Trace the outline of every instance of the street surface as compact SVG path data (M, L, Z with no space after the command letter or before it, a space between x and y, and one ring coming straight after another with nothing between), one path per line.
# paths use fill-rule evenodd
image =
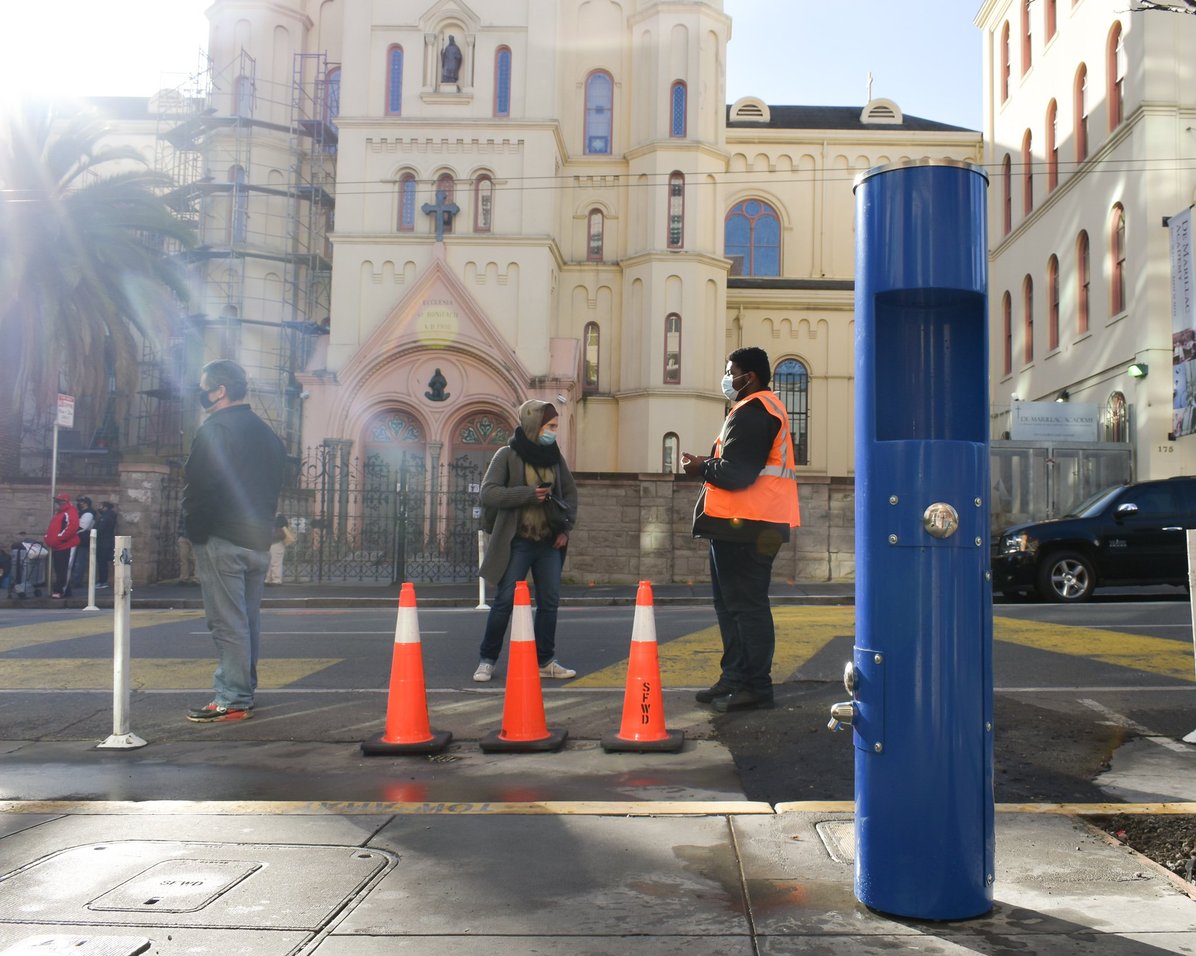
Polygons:
M129 729L150 743L140 751L94 751L93 746L112 732L112 613L0 609L0 799L276 799L345 800L656 799L851 800L853 768L851 737L826 731L830 703L847 698L840 680L854 640L854 607L777 606L777 710L717 716L691 699L718 676L719 641L711 607L658 607L654 612L669 729L684 729L688 745L680 755L606 755L597 740L619 727L634 607L562 607L558 629L558 657L580 674L574 681L543 681L547 723L570 731L562 754L522 756L480 755L476 740L501 725L504 660L490 685L471 681L485 610L421 607L418 614L432 727L453 732L453 744L438 758L363 758L355 744L384 728L396 613L388 609L273 609L264 611L258 709L250 722L209 726L189 724L182 712L209 699L214 656L200 610L135 610L132 616L133 691ZM1129 739L1176 741L1196 727L1196 691L1189 605L1184 600L1126 601L1112 599L1079 606L1003 604L995 608L996 764L998 801L1102 801L1110 798L1095 782L1115 750Z

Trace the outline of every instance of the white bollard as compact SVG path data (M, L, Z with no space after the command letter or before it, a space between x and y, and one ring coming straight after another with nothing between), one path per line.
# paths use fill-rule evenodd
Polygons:
M89 611L100 610L96 604L95 593L97 532L94 528L89 531L88 587L88 605L82 610Z
M114 601L114 700L113 733L103 742L97 745L97 749L133 749L145 746L147 742L129 731L130 685L131 668L130 663L131 570L131 536L117 536L115 540L115 558L113 579Z
M475 609L482 610L488 610L489 606L485 601L485 580L479 576L478 584L479 600L478 604ZM485 553L485 532L479 529L478 534L478 557L479 567L483 560Z

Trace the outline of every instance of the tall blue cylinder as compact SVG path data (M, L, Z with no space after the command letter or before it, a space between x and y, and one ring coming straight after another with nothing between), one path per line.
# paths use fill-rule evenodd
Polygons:
M855 758L856 897L881 912L922 919L947 920L978 916L991 910L994 869L994 810L992 784L992 619L989 568L989 501L986 177L978 167L947 160L899 163L869 170L856 183L856 638L850 677Z

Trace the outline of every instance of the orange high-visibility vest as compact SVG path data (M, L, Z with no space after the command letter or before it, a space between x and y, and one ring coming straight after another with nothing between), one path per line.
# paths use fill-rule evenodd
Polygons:
M711 517L747 519L799 527L800 523L800 509L794 464L795 458L788 422L788 413L779 397L767 389L753 393L733 405L716 440L713 457L720 458L727 430L737 410L750 401L759 400L767 411L779 420L780 426L765 464L753 484L744 489L732 490L718 488L707 482L705 486L704 513Z

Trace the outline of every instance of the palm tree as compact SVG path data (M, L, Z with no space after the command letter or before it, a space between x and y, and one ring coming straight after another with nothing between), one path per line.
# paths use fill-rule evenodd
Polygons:
M0 340L4 346L8 395L0 391L0 474L18 475L23 420L40 420L57 390L65 386L83 401L104 395L111 362L119 388L130 383L142 340L156 341L170 320L172 296L187 299L183 274L162 251L168 241L188 246L191 234L158 197L171 180L148 169L135 148L103 145L110 129L94 114L80 109L65 115L48 105L26 104L0 118Z

